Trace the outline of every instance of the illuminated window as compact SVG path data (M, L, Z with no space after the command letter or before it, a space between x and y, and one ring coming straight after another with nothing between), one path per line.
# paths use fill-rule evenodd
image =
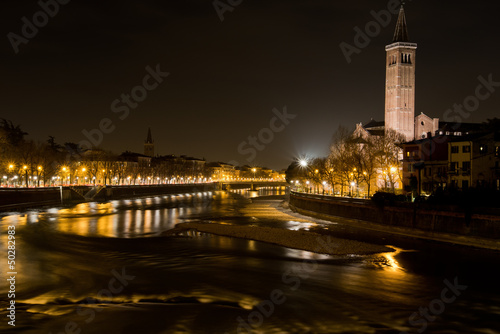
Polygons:
M471 146L469 145L465 145L463 146L462 147L462 153L470 153L471 150Z

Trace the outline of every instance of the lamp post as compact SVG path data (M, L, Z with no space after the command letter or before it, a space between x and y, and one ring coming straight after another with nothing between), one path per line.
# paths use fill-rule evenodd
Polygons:
M82 167L82 171L81 169L83 178L85 181L84 181L86 184L87 176L85 175L86 171L86 168L84 167Z
M37 187L41 186L40 185L40 182L41 174L43 170L43 167L42 166L38 166L37 169Z
M62 169L63 173L63 176L61 182L61 186L64 185L64 180L68 180L66 182L70 184L71 182L70 170L69 167L65 167L65 165ZM65 175L69 173L69 175L67 176Z
M28 187L28 175L27 166L25 165L24 164L23 168L25 175L25 186Z
M8 168L8 184L10 187L10 180L12 179L9 179L11 177L12 173L13 170L15 166L13 165L15 164L9 164Z
M395 182L394 178L395 178L394 174L395 174L397 170L396 167L392 166L391 168L390 166L390 178L393 194L395 191Z

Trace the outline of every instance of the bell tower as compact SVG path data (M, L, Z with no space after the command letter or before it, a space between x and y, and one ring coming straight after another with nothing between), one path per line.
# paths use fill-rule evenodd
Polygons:
M386 46L386 80L385 113L385 129L392 129L404 135L407 141L415 140L415 73L416 55L417 43L410 43L407 27L404 8L402 4L400 10L395 32L392 43Z
M151 157L154 157L154 142L152 139L151 130L149 127L148 130L147 138L144 145L144 155Z

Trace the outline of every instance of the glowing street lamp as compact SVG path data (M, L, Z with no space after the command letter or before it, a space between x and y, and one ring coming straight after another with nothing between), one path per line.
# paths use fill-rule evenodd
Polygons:
M25 186L28 187L28 173L27 169L28 167L29 166L25 165L24 164L23 169L25 173Z

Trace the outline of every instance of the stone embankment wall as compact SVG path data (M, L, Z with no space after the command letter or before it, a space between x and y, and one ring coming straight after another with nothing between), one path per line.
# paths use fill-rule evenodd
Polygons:
M292 192L290 196L290 206L294 208L324 215L349 218L373 223L383 226L405 231L410 235L415 231L420 236L436 236L436 234L442 234L484 238L492 240L500 238L500 209L472 208L453 206L433 206L422 203L386 203L376 204L370 200L353 199L307 194Z

